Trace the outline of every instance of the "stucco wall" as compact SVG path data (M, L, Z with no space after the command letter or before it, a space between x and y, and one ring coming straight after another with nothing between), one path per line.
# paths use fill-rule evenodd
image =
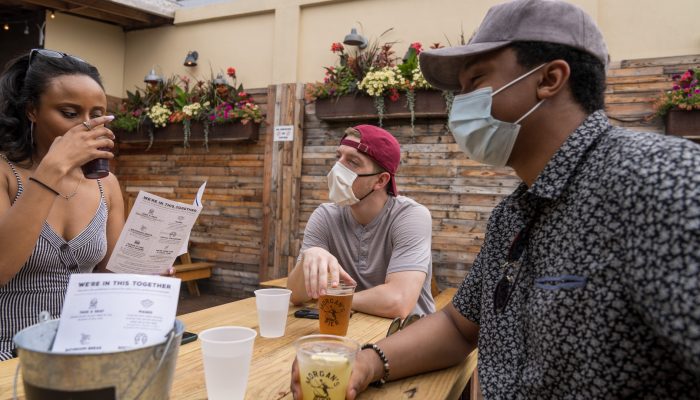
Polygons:
M101 74L106 93L115 96L121 96L124 88L125 48L125 35L121 27L72 16L66 14L56 13L56 18L50 19L47 14L45 32L45 48L58 50L75 55L89 62L98 68Z
M154 64L163 75L184 74L208 77L211 69L214 73L233 65L238 71L239 80L250 88L295 81L307 82L323 79L323 66L333 64L337 58L330 52L330 43L341 40L354 25L371 40L389 28L395 28L382 39L397 42L394 49L400 57L412 41L421 41L426 47L433 42L457 44L461 31L468 38L477 27L489 7L501 0L250 0L228 2L177 10L174 26L121 33L117 27L58 14L58 18L47 23L47 47L73 52L97 64L105 77L110 95L142 84L143 77ZM694 21L700 13L700 2L696 0L667 0L662 4L655 0L573 0L596 19L607 40L612 60L696 54L700 51L700 33ZM197 50L200 54L199 66L190 70L182 66L187 50Z
M125 89L132 89L134 85L143 86L143 78L155 64L158 74L169 76L173 74L192 76L198 78L209 78L212 73L224 72L228 66L236 67L238 80L248 88L265 87L270 83L271 71L272 51L269 44L272 42L274 14L269 13L242 17L237 17L206 21L197 23L128 32L126 36L126 65L124 79L126 85ZM196 50L199 54L198 65L194 67L185 67L183 63L189 50Z

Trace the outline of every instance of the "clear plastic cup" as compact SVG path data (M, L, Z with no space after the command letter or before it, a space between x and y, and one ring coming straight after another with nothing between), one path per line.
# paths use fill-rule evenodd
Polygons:
M270 338L274 338L284 336L288 314L291 290L273 288L271 289L260 289L255 291L259 328L261 337Z
M335 289L329 285L326 290L326 294L319 297L318 301L319 317L319 333L343 336L347 334L351 312L353 295L356 287L355 285L340 283Z
M254 340L257 335L256 331L247 327L231 326L225 326L205 330L199 334L205 373L205 380L208 398L212 400L233 400L244 399L245 395L252 356Z
M309 335L298 339L295 343L300 374L300 382L304 399L344 400L353 364L360 347L356 341L341 336L329 335Z

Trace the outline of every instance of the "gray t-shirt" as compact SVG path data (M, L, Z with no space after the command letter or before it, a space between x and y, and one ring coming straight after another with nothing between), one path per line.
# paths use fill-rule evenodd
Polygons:
M358 282L357 291L368 289L384 283L388 274L404 271L421 271L426 273L425 281L413 313L428 314L436 311L430 285L432 273L431 246L432 221L429 209L409 198L401 196L396 197L390 196L383 209L376 218L364 227L353 218L349 208L330 203L321 204L312 214L306 226L301 251L313 247L320 247L328 251L337 258L342 268Z

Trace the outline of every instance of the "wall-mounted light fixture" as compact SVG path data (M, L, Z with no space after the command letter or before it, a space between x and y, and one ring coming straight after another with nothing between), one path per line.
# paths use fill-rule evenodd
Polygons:
M219 73L215 79L214 78L213 83L215 86L219 86L226 85L227 83L226 79L224 78L222 73Z
M356 46L360 49L366 48L368 42L366 38L359 34L357 32L356 28L352 28L351 33L345 36L343 43L344 44L352 46Z
M156 68L152 68L149 73L145 76L144 81L146 83L154 85L159 83L163 81L162 77L156 74L155 69Z
M186 57L184 62L184 66L191 67L197 66L198 52L196 51L189 51Z

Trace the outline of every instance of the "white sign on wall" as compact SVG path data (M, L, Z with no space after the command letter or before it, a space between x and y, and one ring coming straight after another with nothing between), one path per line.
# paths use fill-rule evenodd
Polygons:
M294 125L280 125L274 127L274 141L293 141L294 131Z

